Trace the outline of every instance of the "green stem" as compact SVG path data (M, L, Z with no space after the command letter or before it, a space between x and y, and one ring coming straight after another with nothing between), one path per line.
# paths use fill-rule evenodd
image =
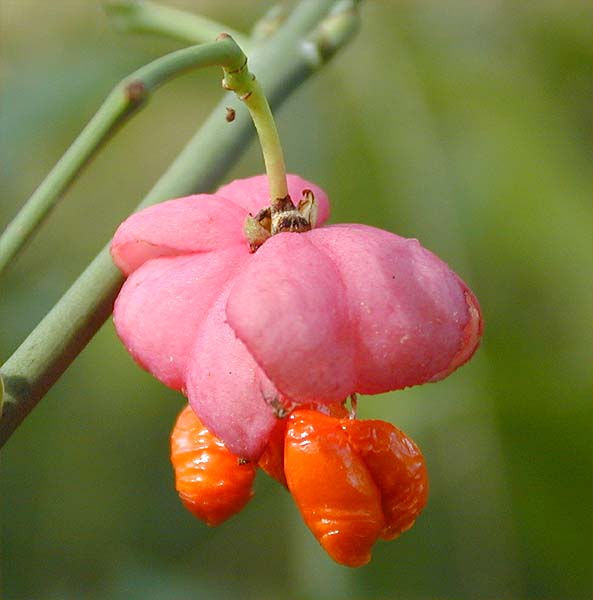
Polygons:
M148 99L150 93L166 81L187 69L227 64L232 68L241 63L244 55L232 40L224 40L183 49L160 58L139 69L117 85L88 124L0 236L0 274L30 238L76 177L109 137Z
M214 41L219 34L224 31L230 34L245 51L249 49L249 37L224 25L199 15L174 8L143 0L109 0L105 5L105 9L117 28L123 31L155 34L169 37L184 43L194 44Z
M257 21L251 31L251 39L256 43L261 42L268 39L277 32L279 28L284 22L288 15L288 7L284 4L279 4L271 7L263 17Z
M5 386L3 413L0 419L0 445L4 444L19 425L85 346L110 314L114 300L123 281L121 274L111 261L108 248L104 249L0 369ZM142 208L163 200L213 188L241 155L253 133L253 127L238 99L225 97L194 137L152 189L138 208ZM311 57L322 55L311 51L303 42L307 35L323 18L334 3L332 0L303 0L277 34L253 53L251 61L266 89L272 106L277 106L306 79L322 66L322 62ZM223 118L225 106L230 106L236 110L238 118L230 127Z
M224 68L223 88L234 92L246 105L256 128L265 164L268 180L271 206L273 211L276 200L284 199L288 194L285 163L283 153L274 119L266 97L260 84L249 70L247 64L247 57L239 68ZM222 34L219 39L226 40L230 39L228 34Z
M362 0L339 0L334 5L327 16L314 31L310 34L305 42L306 47L320 64L323 64L331 59L337 50L345 45L358 31L360 27L360 20L358 16L358 6Z

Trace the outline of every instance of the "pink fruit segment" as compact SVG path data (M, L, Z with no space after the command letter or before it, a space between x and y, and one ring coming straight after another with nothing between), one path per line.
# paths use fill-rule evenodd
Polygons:
M226 291L212 307L209 315L198 332L188 363L186 378L186 393L191 406L211 432L224 441L229 450L240 457L256 460L262 452L276 421L273 404L278 396L276 388L255 362L245 347L225 321L224 305L226 301Z
M274 406L280 404L339 403L353 393L374 394L441 379L468 360L478 346L482 331L480 308L472 292L446 264L418 243L369 226L348 224L314 228L304 233L281 233L273 236L251 254L243 229L246 218L269 204L267 177L259 176L232 182L211 195L203 194L164 202L133 215L119 226L110 249L116 264L128 278L116 302L113 313L116 331L135 360L168 386L184 391L198 417L236 454L255 460L264 449L274 425ZM318 226L330 215L327 196L319 187L295 175L287 176L290 195L297 204L305 190L312 190L318 203Z
M114 323L119 336L130 353L138 363L165 384L175 389L182 389L185 385L185 376L188 361L199 327L208 316L213 304L221 293L226 283L248 256L248 249L242 246L234 246L227 249L209 253L154 259L147 262L127 279L116 301L114 309Z
M294 400L336 401L354 392L373 394L424 383L444 372L450 372L471 356L478 344L480 315L477 303L468 304L468 288L446 264L414 240L408 240L384 231L360 225L340 225L316 229L300 235L280 234L265 243L237 276L227 304L228 322L263 369L281 392Z

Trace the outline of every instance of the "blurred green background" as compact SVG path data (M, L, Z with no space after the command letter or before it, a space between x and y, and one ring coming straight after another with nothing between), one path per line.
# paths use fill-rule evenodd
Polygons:
M184 400L138 369L119 344L110 321L6 445L1 460L1 583L6 599L231 599L585 599L591 597L591 246L590 242L591 10L585 1L441 0L367 1L363 8L363 30L352 44L276 113L290 169L324 186L333 200L333 221L361 221L417 238L451 264L478 294L486 319L484 344L472 362L440 384L360 400L360 416L388 419L408 432L424 450L431 475L431 501L415 527L395 542L376 544L372 564L354 571L332 563L305 528L288 494L261 475L256 496L243 513L217 529L208 529L184 511L174 492L168 456L168 432ZM5 224L59 158L117 80L144 63L179 46L171 41L113 32L98 2L78 0L1 0L0 5L0 109L1 223ZM162 89L148 107L109 144L68 194L51 219L1 281L1 349L5 359L60 296L156 180L220 97L218 71L187 74ZM272 2L190 0L174 3L247 30ZM258 148L254 144L226 178L252 175L263 170Z

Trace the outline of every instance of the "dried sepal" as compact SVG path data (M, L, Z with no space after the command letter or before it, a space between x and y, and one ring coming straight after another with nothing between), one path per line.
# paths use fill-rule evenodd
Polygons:
M269 207L259 212L254 218L252 215L247 216L244 223L244 232L250 248L250 252L255 252L265 241L271 237L270 228L270 211Z
M311 229L315 228L317 223L318 207L313 191L309 189L302 190L302 197L297 207L298 211L309 224Z

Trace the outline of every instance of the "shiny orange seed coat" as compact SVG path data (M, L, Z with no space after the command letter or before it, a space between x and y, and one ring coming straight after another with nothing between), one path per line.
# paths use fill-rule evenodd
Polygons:
M349 566L360 566L369 562L371 547L378 538L392 539L411 527L426 503L428 488L424 459L413 441L392 425L383 421L353 420L345 417L348 413L344 406L337 405L324 414L315 409L297 409L288 418L280 420L272 435L269 446L261 457L259 465L290 490L307 525L330 556L339 563ZM251 497L255 468L252 463L243 463L206 429L188 405L180 414L171 436L171 457L175 471L176 487L183 503L190 511L209 525L218 525L243 508Z
M285 439L285 470L288 486L307 525L330 556L339 563L351 566L360 566L369 562L371 547L378 538L392 539L411 527L427 501L428 485L424 459L417 446L402 432L387 422L331 418L311 410L296 410L290 416Z
M279 419L271 433L269 441L258 461L258 466L263 470L271 477L275 479L286 488L287 486L286 478L284 468L284 443L288 418Z
M258 462L259 467L285 487L288 487L284 467L284 452L286 432L289 420L288 418L279 419L273 430L268 443ZM312 403L301 406L299 410L310 409L332 417L346 418L349 414L348 409L342 404L337 403L329 404L323 404Z
M285 471L289 489L306 523L322 546L336 562L349 566L360 566L369 562L371 548L385 526L381 504L381 494L364 463L348 442L348 437L339 420L311 410L296 410L290 415L285 442Z
M386 523L380 537L386 540L390 540L412 527L417 517L426 505L428 494L428 480L424 457L414 442L392 424L378 420L354 420L342 422L348 434L350 444L362 458L373 479L381 491L383 511Z
M243 508L253 495L252 486L256 471L254 463L242 463L237 456L231 453L219 439L209 432L188 405L179 415L171 435L171 460L175 474L175 484L181 500L187 509L210 526L218 525Z

